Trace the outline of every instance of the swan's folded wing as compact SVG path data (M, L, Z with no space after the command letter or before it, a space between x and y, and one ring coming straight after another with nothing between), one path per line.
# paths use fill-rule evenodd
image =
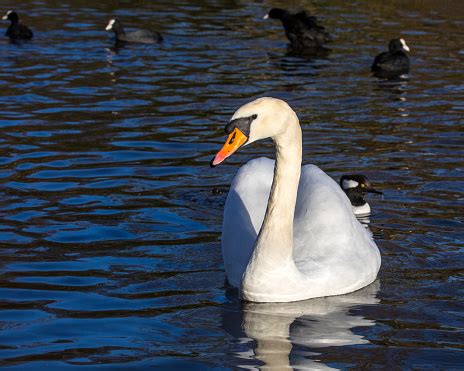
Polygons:
M338 269L340 273L343 266L353 264L364 259L353 259L353 255L358 253L358 247L366 244L367 234L356 219L352 210L349 200L336 182L316 166L312 165L306 165L302 169L295 212L294 233L294 258L297 266L303 273L315 275L320 274L331 274Z
M314 278L314 282L329 282L333 286L344 286L347 281L370 283L375 278L380 266L380 257L378 249L368 233L355 217L349 200L336 182L316 166L308 164L302 168L294 217L294 249L293 254L297 268L308 277ZM264 218L273 178L274 160L259 158L250 161L237 172L228 195L225 207L222 237L222 246L225 270L229 283L238 288L242 277L254 248L255 241Z

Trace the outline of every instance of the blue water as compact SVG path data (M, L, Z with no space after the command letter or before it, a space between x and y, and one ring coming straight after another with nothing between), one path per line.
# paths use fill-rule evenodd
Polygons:
M1 12L14 8L35 33L35 40L18 46L0 39L0 367L29 371L49 366L58 369L221 369L272 367L314 368L459 369L464 363L463 343L464 142L463 127L464 99L464 6L457 2L395 2L363 1L353 4L334 1L301 2L303 7L316 13L334 38L329 55L311 60L287 55L287 42L279 23L261 19L274 2L250 4L232 1L154 2L32 1L15 2L3 1ZM265 94L285 99L297 112L303 127L304 163L315 163L336 179L344 173L365 173L385 197L370 197L373 213L370 226L382 255L382 267L376 283L351 295L284 304L240 303L236 293L226 288L220 242L223 205L232 177L242 163L259 155L273 156L271 143L244 148L218 168L209 169L209 161L225 139L223 129L236 107ZM374 56L385 49L390 37L403 36L410 47L412 69L408 79L391 83L370 77L369 68ZM128 28L153 28L165 36L163 45L132 45L117 49L104 29L109 19L118 16Z

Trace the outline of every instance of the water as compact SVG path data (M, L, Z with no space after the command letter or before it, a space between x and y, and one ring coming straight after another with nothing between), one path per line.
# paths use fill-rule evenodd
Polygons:
M464 30L464 8L461 3L432 1L402 2L359 1L355 6L344 2L320 1L301 5L317 13L335 39L330 55L309 61L286 55L286 41L279 23L260 19L275 1L252 4L230 1L165 2L108 2L21 1L20 17L35 30L35 41L19 46L0 41L0 169L1 185L0 366L24 370L52 367L59 369L137 368L188 369L256 368L263 365L335 369L363 367L457 369L463 365L463 197ZM211 170L207 164L224 140L223 128L237 107L263 94L286 99L301 117L304 139L304 162L316 163L337 180L342 173L364 172L386 196L371 198L371 225L384 261L376 283L352 295L286 304L241 304L234 292L226 291L220 246L222 211L229 184L240 164L259 155L273 156L270 143L245 148L219 167ZM410 80L384 83L371 77L368 70L373 59L399 31L412 49ZM118 15L128 27L152 28L164 33L165 43L159 46L135 45L116 50L104 28L110 18ZM17 2L3 1L2 12L18 6Z

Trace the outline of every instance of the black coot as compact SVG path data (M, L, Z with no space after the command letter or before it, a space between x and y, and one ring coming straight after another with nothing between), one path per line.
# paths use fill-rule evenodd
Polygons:
M5 36L9 37L12 40L25 40L32 39L33 33L27 26L19 22L19 15L15 12L10 10L1 18L4 20L8 20L12 21L6 32Z
M324 48L324 44L332 40L329 35L325 30L323 26L317 24L317 18L309 15L304 11L293 14L286 10L278 8L272 8L264 17L264 19L277 19L281 20L287 37L291 43L291 47L294 52L305 53L317 52L322 49L329 50Z
M144 30L139 30L131 32L126 33L120 21L116 19L111 19L108 24L106 28L107 32L111 30L115 33L116 41L122 42L137 43L157 43L161 42L163 38L160 33L154 31Z
M409 56L405 53L411 51L402 37L401 39L392 39L389 43L388 52L384 52L375 57L371 70L376 77L383 78L394 78L409 73L410 65Z

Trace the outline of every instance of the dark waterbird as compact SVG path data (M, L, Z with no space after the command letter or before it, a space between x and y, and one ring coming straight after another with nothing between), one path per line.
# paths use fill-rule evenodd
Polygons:
M264 19L279 19L282 23L287 37L291 44L292 51L299 53L317 53L324 50L328 51L329 49L324 48L324 44L332 40L329 35L325 30L323 26L317 24L317 18L313 16L308 15L304 10L293 14L286 10L278 8L272 8L264 17Z
M348 197L352 205L354 213L358 216L370 214L370 208L369 204L365 201L364 197L366 193L370 193L383 194L382 192L375 189L372 185L370 181L366 176L359 174L354 174L350 175L343 175L340 180L340 186Z
M33 33L27 26L19 22L19 15L15 12L10 10L1 18L4 20L10 20L11 23L4 35L8 37L12 40L27 40L32 39Z
M383 52L376 56L371 69L375 76L381 78L394 78L409 73L410 65L409 56L405 53L410 51L404 39L400 38L401 39L393 39L389 41L388 52Z
M111 19L106 27L107 32L113 30L117 42L140 43L160 43L163 39L161 34L155 31L145 30L138 30L131 32L126 33L121 23L118 19Z

